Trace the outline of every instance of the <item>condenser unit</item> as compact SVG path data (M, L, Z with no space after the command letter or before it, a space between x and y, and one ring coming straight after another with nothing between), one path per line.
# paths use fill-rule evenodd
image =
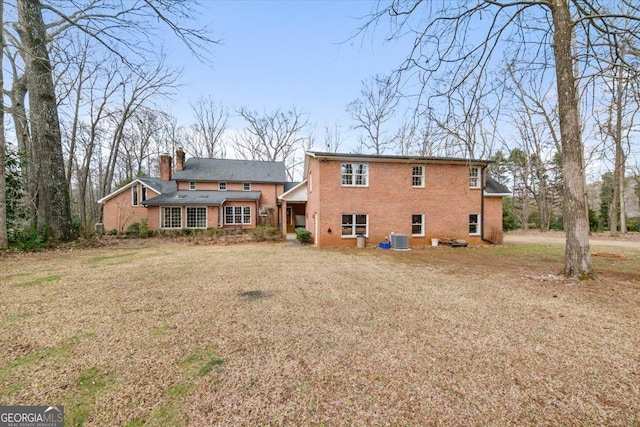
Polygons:
M393 233L390 235L390 239L391 247L396 250L407 250L409 249L408 240L408 235L404 234Z

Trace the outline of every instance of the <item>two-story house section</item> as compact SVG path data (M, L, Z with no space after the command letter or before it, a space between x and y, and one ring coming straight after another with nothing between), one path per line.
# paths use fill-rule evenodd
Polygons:
M253 228L259 224L266 223L277 225L281 216L277 199L283 193L286 180L286 169L283 162L277 162L200 158L191 158L186 161L182 148L176 151L176 165L173 173L172 157L166 154L160 156L160 178L142 178L100 200L104 205L103 214L104 230L126 230L126 224L146 218L150 229L170 230L174 229L237 228ZM131 204L127 205L127 196L131 192ZM137 201L133 195L137 190ZM152 181L156 187L149 187Z
M305 159L304 181L299 186L280 196L284 206L292 199L299 204L305 199L305 226L312 234L316 245L324 247L355 246L356 236L363 235L372 243L384 242L393 233L407 234L411 245L429 245L432 238L447 238L464 239L473 245L487 241L502 242L502 197L508 195L508 189L485 175L489 161L449 158L394 156L308 152Z

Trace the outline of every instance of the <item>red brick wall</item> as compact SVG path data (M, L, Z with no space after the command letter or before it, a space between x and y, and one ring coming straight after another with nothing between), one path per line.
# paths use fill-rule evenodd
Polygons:
M409 234L410 245L429 245L431 238L453 238L464 239L471 243L481 243L480 236L469 236L468 214L481 213L481 189L469 189L469 165L425 164L425 188L412 188L412 168L415 163L369 162L369 187L342 187L341 182L341 161L320 161L311 157L309 165L310 176L314 174L313 191L309 192L308 210L308 229L313 232L311 217L314 212L319 212L319 246L356 246L356 239L341 237L341 214L369 214L369 234L367 242L376 245L392 232ZM425 214L425 237L411 237L411 214ZM498 215L494 203L490 203L492 209L487 213L491 219Z
M485 238L497 243L503 243L502 215L503 213L503 201L502 197L485 197L485 227L484 234Z
M138 206L132 206L131 188L127 188L104 203L103 210L103 218L104 230L108 232L114 229L120 233L126 230L132 223L139 222L143 219L147 218L147 208L139 204ZM147 198L151 198L157 195L154 191L147 187ZM134 184L138 189L138 201L141 202L140 184Z

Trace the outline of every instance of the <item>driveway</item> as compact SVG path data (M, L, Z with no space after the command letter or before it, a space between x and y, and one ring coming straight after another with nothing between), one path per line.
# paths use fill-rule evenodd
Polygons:
M560 232L553 232L541 233L537 232L529 232L505 233L504 240L505 244L518 243L550 243L565 244L565 234ZM607 246L631 248L640 249L640 235L635 233L617 237L612 237L602 234L595 234L590 237L590 242L591 246Z

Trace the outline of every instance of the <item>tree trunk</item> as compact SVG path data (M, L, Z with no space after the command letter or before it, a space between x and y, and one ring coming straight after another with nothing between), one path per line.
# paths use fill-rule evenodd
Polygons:
M23 55L26 65L27 86L30 112L31 138L34 156L29 159L34 167L35 182L37 190L36 211L39 230L50 232L59 240L70 240L73 234L68 186L66 181L60 129L51 65L46 45L47 39L40 0L17 0L18 16L18 29L23 46Z
M4 249L8 248L7 224L6 193L5 160L5 146L4 121L4 98L2 95L4 88L3 68L0 66L0 249ZM0 63L2 63L4 42L3 31L0 31ZM3 0L0 0L0 28L3 28Z
M586 186L583 163L584 159L583 146L581 138L581 126L575 76L573 71L572 40L573 23L567 0L554 0L551 10L554 24L553 45L557 81L558 103L562 149L562 159L564 186L564 223L566 235L566 245L564 275L582 278L589 277L593 274L590 256L589 233L589 222L585 198Z

